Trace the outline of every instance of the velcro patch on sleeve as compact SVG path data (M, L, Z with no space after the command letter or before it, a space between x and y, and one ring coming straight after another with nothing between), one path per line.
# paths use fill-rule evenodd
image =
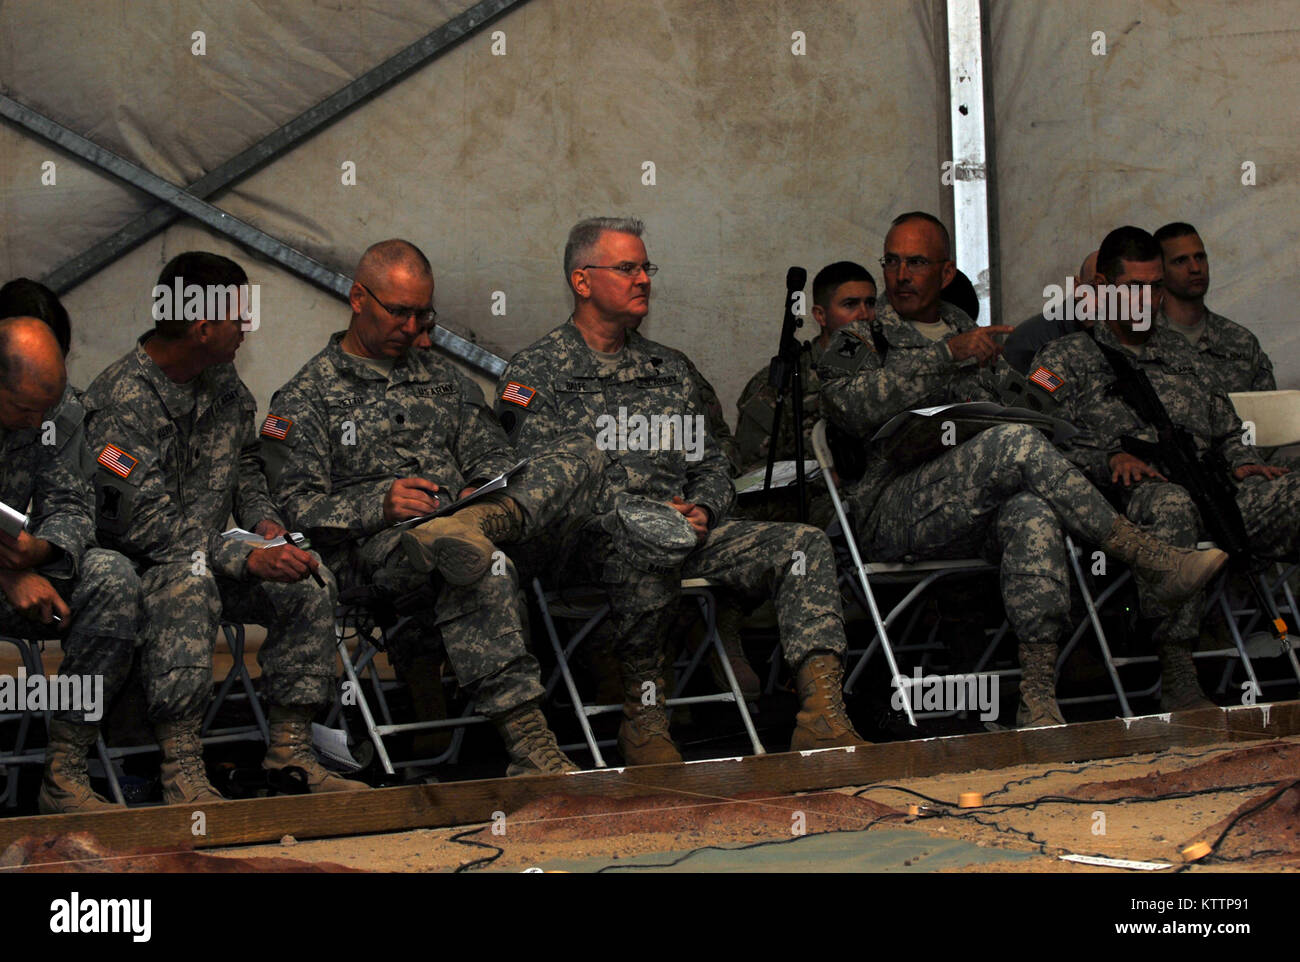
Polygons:
M293 423L292 420L268 413L261 428L261 436L281 441L286 440Z
M112 444L106 444L97 459L97 463L123 478L127 479L138 463L138 459L128 454L120 448Z
M536 390L513 381L508 383L501 396L501 400L509 402L526 408L537 393Z
M1028 381L1032 382L1052 394L1063 385L1064 381L1060 377L1044 367L1040 366L1029 376Z

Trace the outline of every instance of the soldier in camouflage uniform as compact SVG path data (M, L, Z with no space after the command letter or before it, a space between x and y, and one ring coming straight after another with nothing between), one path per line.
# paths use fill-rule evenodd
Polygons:
M835 332L848 323L857 322L869 324L875 320L877 287L873 277L865 267L850 261L839 261L826 266L814 277L812 292L812 314L820 328L819 336L801 345L800 372L803 390L804 442L805 458L812 458L812 430L823 414L820 404L821 383L816 366ZM757 371L745 386L738 401L737 445L746 470L765 467L770 450L770 439L777 393L768 380L768 368ZM795 459L793 402L787 397L783 406L776 457L778 461ZM809 511L809 523L824 529L833 518L833 507L823 485L818 483L813 490ZM774 504L781 510L766 512L762 520L797 520L797 507L788 500ZM745 516L758 516L742 510Z
M373 244L359 263L350 297L353 312L348 332L339 333L275 395L262 439L276 479L275 492L295 524L305 529L344 582L372 582L404 594L433 584L437 600L414 625L425 638L439 635L460 684L475 694L477 709L495 721L512 759L508 774L556 773L576 769L560 751L540 709L539 666L526 646L515 566L496 546L520 553L539 540L562 539L566 525L577 525L590 507L592 488L603 458L585 437L561 438L510 480L506 495L491 495L455 514L404 531L393 524L434 512L511 467L517 460L478 388L449 364L412 344L433 325L433 276L425 255L404 240ZM398 639L397 652L410 651L422 639Z
M869 452L865 475L847 491L846 502L859 520L857 536L869 557L888 562L967 557L976 553L1000 561L1002 594L1008 617L1018 637L1022 677L1018 724L1028 726L1063 722L1054 694L1057 644L1068 623L1069 586L1062 526L1084 540L1140 567L1164 595L1180 601L1201 587L1227 559L1222 552L1181 551L1155 540L1116 514L1102 495L1034 428L1019 423L991 427L919 467L904 469L874 450ZM822 403L828 417L852 436L869 438L892 417L911 408L972 400L997 401L992 369L1000 350L994 335L1012 330L1005 326L977 327L959 309L939 302L939 291L953 271L947 229L933 216L913 211L896 218L885 240L884 270L889 304L878 308L876 328L854 322L837 332L821 361Z
M1154 236L1161 249L1164 281L1164 299L1156 323L1181 334L1196 351L1201 367L1216 379L1220 393L1276 390L1273 365L1254 334L1241 325L1209 310L1204 303L1209 284L1208 258L1196 229L1190 224L1174 222L1160 228Z
M62 638L61 676L102 679L101 701L75 710L66 705L52 716L44 777L37 801L41 813L84 812L117 807L91 790L86 771L86 756L98 737L100 719L129 674L139 616L140 584L133 568L121 554L95 547L93 492L85 471L83 413L78 401L68 395L62 353L49 327L33 317L0 321L0 501L22 513L31 507L29 527L16 537L0 531L0 631L24 637Z
M231 363L243 338L240 292L247 297L247 276L235 262L203 251L174 257L164 268L154 295L181 287L206 292L201 311L182 313L183 304L155 300L156 330L141 337L135 349L105 369L85 393L88 437L97 456L98 522L101 541L123 552L140 567L146 627L143 670L148 712L161 746L164 801L168 804L221 800L204 773L199 728L211 696L213 643L222 615L267 625L268 637L259 653L270 710L271 742L262 766L268 770L303 768L312 792L364 789L365 784L336 776L321 766L311 750L310 720L329 700L335 668L333 644L334 579L313 555L291 544L259 549L220 536L233 512L237 524L269 539L285 533L282 517L269 497L257 444L256 403ZM325 581L320 587L308 576L314 572Z
M559 437L575 429L595 438L604 453L603 483L594 518L582 531L583 549L574 560L581 576L602 585L609 594L624 682L624 715L618 743L628 765L680 761L664 713L664 632L677 607L681 578L706 577L745 592L762 587L774 595L786 658L797 673L802 701L792 747L807 748L860 743L842 705L840 662L846 645L831 549L824 533L807 526L726 521L735 496L727 465L700 412L699 389L681 356L639 336L633 327L649 311L649 277L657 268L647 263L640 221L597 217L575 225L565 249L565 270L576 301L573 318L516 355L498 383L497 412L520 453L544 451ZM653 434L645 425L652 415L663 419ZM648 536L645 524L660 529L660 537Z
M1197 508L1183 487L1163 480L1163 464L1149 464L1121 450L1120 438L1126 435L1154 443L1155 431L1113 390L1118 376L1097 345L1123 352L1132 366L1145 371L1174 424L1184 427L1195 437L1199 450L1217 449L1241 485L1236 496L1249 533L1261 554L1277 556L1296 550L1300 530L1300 476L1266 465L1260 450L1242 443L1242 425L1218 381L1204 379L1195 351L1169 325L1155 324L1145 330L1134 329L1132 319L1107 318L1089 332L1073 334L1045 346L1033 363L1052 372L1052 396L1064 405L1068 417L1081 431L1063 450L1101 490L1118 498L1128 517L1169 542L1187 547L1197 544L1203 526ZM1201 592L1176 607L1152 602L1144 584L1138 582L1142 614L1152 620L1162 668L1161 708L1167 710L1213 706L1200 689L1191 655L1200 628ZM1097 266L1104 284L1157 284L1163 274L1159 248L1151 236L1136 228L1121 228L1106 237Z

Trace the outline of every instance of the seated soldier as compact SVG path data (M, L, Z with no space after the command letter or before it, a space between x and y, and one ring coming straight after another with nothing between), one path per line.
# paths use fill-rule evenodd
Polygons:
M336 592L333 577L312 554L290 543L262 549L221 536L232 513L238 525L270 540L286 533L280 513L270 498L257 445L255 401L233 365L252 300L246 274L236 262L208 252L186 252L167 262L154 289L155 329L141 336L136 348L104 370L86 391L87 432L97 456L98 522L101 541L121 551L140 568L146 626L142 670L149 715L161 747L163 799L166 804L211 802L223 798L208 781L198 731L211 698L213 645L222 615L268 626L267 638L259 651L272 735L262 766L270 771L302 768L312 792L366 789L364 783L340 777L322 766L313 753L310 723L329 702L335 671L333 615Z
M75 398L67 396L63 353L52 329L40 320L24 317L0 320L0 501L21 515L32 509L28 526L14 535L0 530L0 631L24 637L61 638L63 657L59 675L94 680L88 690L98 693L98 705L57 706L50 723L46 763L38 801L40 813L88 812L116 807L90 789L86 766L87 755L99 736L99 721L129 674L139 617L140 582L130 563L121 554L96 547L93 490L86 474L81 409Z
M584 438L559 439L510 480L505 493L495 492L453 514L403 529L394 525L426 516L467 495L517 461L478 388L449 364L420 346L435 323L434 280L428 259L411 243L395 239L372 244L359 261L350 295L351 322L275 394L262 434L277 494L294 525L305 530L346 585L373 583L401 595L428 587L431 602L410 627L416 638L399 640L395 648L406 672L415 670L418 650L439 639L461 685L474 694L477 709L494 721L510 757L507 775L563 773L577 768L560 750L540 708L539 664L526 646L515 566L498 548L558 537L588 507L601 454Z
M1122 437L1155 440L1155 427L1116 390L1121 371L1131 381L1130 369L1144 370L1172 422L1192 433L1198 452L1216 451L1238 486L1236 501L1254 548L1268 558L1293 554L1300 543L1300 476L1266 464L1260 450L1242 443L1242 426L1218 381L1203 376L1194 350L1167 324L1149 323L1151 312L1160 308L1163 267L1159 245L1148 233L1133 226L1113 230L1102 243L1097 269L1097 288L1125 291L1134 284L1149 292L1150 309L1138 311L1126 309L1097 323L1092 330L1056 340L1040 351L1033 363L1051 373L1052 393L1081 432L1063 450L1101 490L1117 498L1128 518L1173 544L1195 546L1204 530L1201 514L1185 488L1166 476L1171 466L1162 459L1147 461L1123 450ZM1161 665L1161 709L1168 710L1213 706L1200 689L1192 657L1204 601L1200 591L1180 604L1165 604L1152 597L1148 584L1138 580L1141 613L1151 621ZM1119 368L1107 358L1117 351Z
M574 226L564 251L565 272L574 295L573 318L515 356L497 386L497 411L521 454L537 454L573 430L593 438L604 453L597 515L579 532L583 547L566 571L603 586L610 600L624 689L623 719L617 742L627 765L681 761L669 732L664 704L665 632L676 610L682 578L704 577L745 592L762 588L774 596L786 659L796 674L801 701L791 749L806 749L862 743L842 704L841 661L846 645L831 548L823 532L807 526L726 520L735 496L725 460L708 429L697 386L680 355L640 336L635 329L649 310L650 277L658 268L648 262L640 220L593 217Z
M969 557L978 553L999 561L1003 603L1018 640L1022 675L1017 722L1022 728L1064 722L1055 698L1055 662L1070 610L1069 581L1062 528L1135 566L1167 600L1182 601L1200 589L1227 561L1223 551L1196 552L1169 547L1118 515L1097 489L1032 426L1012 423L993 426L917 466L890 460L873 447L863 477L846 491L846 501L859 521L857 535L867 557L886 562ZM821 360L822 402L829 417L848 434L866 440L894 416L913 408L972 400L997 401L999 396L989 370L1001 352L994 336L1012 330L1004 326L977 327L960 310L940 302L939 292L954 270L947 230L937 218L920 211L897 216L886 236L882 261L889 304L879 307L875 328L857 321L839 330Z

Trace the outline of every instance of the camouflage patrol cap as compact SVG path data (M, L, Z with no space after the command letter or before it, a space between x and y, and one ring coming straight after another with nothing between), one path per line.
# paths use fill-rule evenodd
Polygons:
M629 497L615 509L609 519L610 533L620 554L636 568L647 571L664 572L678 569L698 542L693 528L683 515L669 504L642 497Z

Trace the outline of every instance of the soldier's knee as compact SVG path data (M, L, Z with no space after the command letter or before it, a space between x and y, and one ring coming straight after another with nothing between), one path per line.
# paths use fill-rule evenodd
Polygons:
M141 588L140 578L129 560L118 552L100 548L91 548L84 555L82 561L82 577L92 583L105 585L117 594L139 596Z
M205 565L178 562L157 566L147 570L141 579L144 598L147 606L154 608L161 606L169 608L197 608L205 611L212 617L219 617L221 610L221 600L219 587L212 571Z

